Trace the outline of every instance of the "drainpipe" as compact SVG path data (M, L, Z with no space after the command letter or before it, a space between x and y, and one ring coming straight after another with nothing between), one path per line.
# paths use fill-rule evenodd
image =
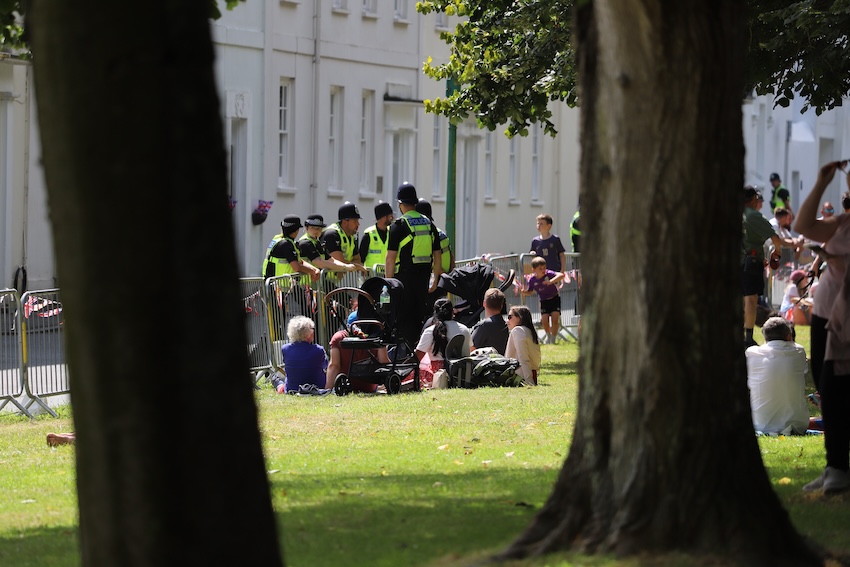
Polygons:
M455 250L459 249L456 237L456 131L456 125L453 120L450 120L448 130L448 147L447 180L446 205L446 226L445 230L450 242L455 246ZM446 85L446 96L449 97L457 90L457 84L452 78L448 78Z
M313 2L313 22L314 50L312 62L313 78L313 99L312 126L311 124L312 134L311 171L310 192L310 211L316 211L318 208L317 196L318 188L318 162L317 158L318 154L318 138L319 128L318 124L319 116L318 108L320 80L320 57L321 9L321 2Z

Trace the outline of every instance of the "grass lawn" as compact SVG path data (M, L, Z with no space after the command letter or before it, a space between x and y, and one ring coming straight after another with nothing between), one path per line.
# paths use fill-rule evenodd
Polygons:
M294 567L359 566L467 565L501 549L520 533L548 497L567 452L576 411L578 347L573 343L543 346L544 365L540 387L469 390L439 390L395 396L304 397L277 395L268 385L256 394L271 490L287 565ZM40 417L32 421L6 413L0 417L0 566L79 566L73 446L47 448L44 438L49 431L69 431L73 428L69 408L63 408L58 419ZM850 553L850 513L845 495L827 498L802 494L800 487L821 472L824 456L822 436L759 438L760 447L772 483L800 532L838 552ZM694 562L682 557L646 558L624 561L567 554L510 565L534 566L595 565L688 565ZM808 327L800 327L797 339L808 349Z

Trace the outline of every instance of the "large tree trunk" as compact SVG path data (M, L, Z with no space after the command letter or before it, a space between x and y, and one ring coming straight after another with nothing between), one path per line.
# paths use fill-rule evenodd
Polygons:
M743 352L739 260L741 225L739 194L743 184L742 91L745 16L737 0L594 0L580 3L576 17L580 66L582 128L581 195L583 234L583 311L579 409L572 446L552 496L527 530L502 556L520 557L567 549L623 554L680 550L729 556L752 565L816 565L819 560L793 528L766 476L751 422Z
M43 153L60 284L67 322L67 350L77 442L77 473L83 565L281 565L281 560L249 375L232 228L226 203L226 157L213 71L213 52L208 19L209 0L171 0L130 6L123 2L33 0L26 20L32 44Z

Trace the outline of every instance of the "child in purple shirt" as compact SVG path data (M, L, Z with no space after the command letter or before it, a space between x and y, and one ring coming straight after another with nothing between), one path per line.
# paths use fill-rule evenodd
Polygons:
M543 257L548 268L556 272L563 272L566 266L566 259L565 248L559 236L550 233L553 224L553 220L551 216L547 214L541 214L536 217L537 229L540 235L534 238L531 243L531 252L538 256Z
M541 323L546 334L544 341L550 344L555 344L560 328L560 288L558 284L564 280L565 276L564 272L557 272L546 267L546 260L539 256L534 258L531 263L532 273L525 277L526 283L525 287L522 291L523 295L530 295L537 292L540 303Z

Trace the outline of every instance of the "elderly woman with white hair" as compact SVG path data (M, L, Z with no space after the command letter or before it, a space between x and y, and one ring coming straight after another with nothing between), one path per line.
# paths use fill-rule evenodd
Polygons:
M309 317L297 316L291 319L287 328L287 334L290 342L282 346L282 355L286 377L283 387L278 386L278 393L298 391L302 385L314 384L317 389L325 388L325 372L327 365L327 356L323 347L313 343L315 336L315 324Z

